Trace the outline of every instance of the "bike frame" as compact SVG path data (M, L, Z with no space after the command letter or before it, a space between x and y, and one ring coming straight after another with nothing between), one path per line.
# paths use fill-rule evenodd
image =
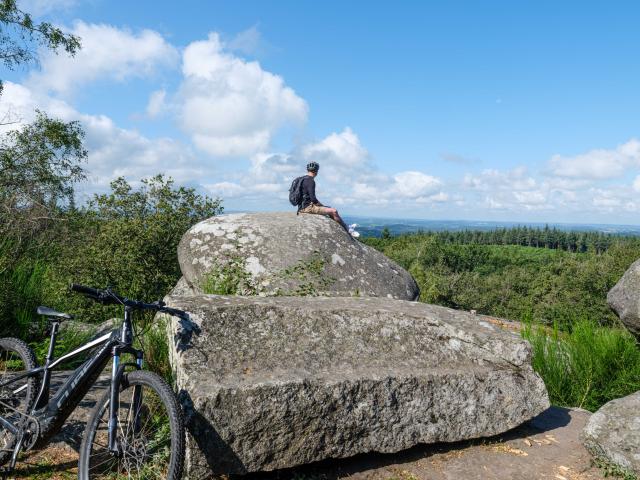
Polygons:
M143 351L133 348L132 307L125 306L124 323L121 327L96 339L57 359L53 359L53 355L60 322L52 317L52 327L49 347L44 366L32 369L6 382L0 382L0 388L7 386L26 378L42 376L41 385L33 407L25 416L34 417L40 424L39 441L43 441L58 432L68 417L100 375L111 357L113 361L110 385L109 420L108 426L109 450L116 455L119 451L116 439L118 400L118 394L124 371L128 367L142 369ZM63 361L99 346L99 348L82 364L73 372L51 398L49 394L52 369ZM24 428L16 425L0 415L0 425L18 437L13 457L17 457L23 440ZM136 363L120 363L120 357L122 353L134 355ZM135 388L133 402L134 409L141 401L139 388ZM24 385L12 393L17 393L28 386Z

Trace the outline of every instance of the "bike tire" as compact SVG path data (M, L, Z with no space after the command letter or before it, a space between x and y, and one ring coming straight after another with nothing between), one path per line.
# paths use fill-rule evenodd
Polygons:
M27 371L38 367L34 352L24 341L16 338L0 338L0 380L8 378L9 372ZM38 390L39 380L36 376L21 380L22 390L17 394L8 389L4 390L0 389L0 411L7 420L18 420L20 415L6 407L7 403L21 413L29 413L33 407ZM0 427L0 465L4 465L11 457L16 440L15 436Z
M144 429L152 417L148 410L148 405L138 407L135 421L124 424L127 428L123 428L120 416L118 418L119 443L124 446L122 458L111 457L106 447L106 429L109 413L110 391L106 392L95 406L90 416L80 450L78 476L79 480L89 480L105 478L119 478L120 473L125 478L152 478L172 480L182 479L185 451L185 430L182 412L175 394L169 385L158 375L152 372L139 370L124 374L121 383L118 412L126 410L130 416L132 411L130 407L133 401L128 401L137 386L143 392L143 402L152 402L151 398L157 398L166 412L166 421L169 426L169 434L162 433L165 437L163 450L158 449L154 456L159 452L169 454L169 460L164 462L166 469L151 474L145 469L152 468L145 464L142 476L139 468L141 463L138 459L137 473L131 466L131 458L139 454L137 449L151 449L150 445L155 445L159 441L148 438L144 432L138 434L140 438L136 438L136 432L129 437L129 427L138 423L146 415ZM130 449L129 454L125 453Z

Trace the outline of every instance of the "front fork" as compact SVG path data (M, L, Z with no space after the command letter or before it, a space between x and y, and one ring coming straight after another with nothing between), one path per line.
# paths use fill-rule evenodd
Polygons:
M108 434L108 448L111 454L116 456L120 456L122 447L119 443L117 433L118 425L119 395L123 377L126 367L133 367L138 370L142 369L143 363L143 351L130 348L117 347L114 347L112 369L110 394L109 409ZM141 386L134 386L132 401L129 411L129 415L135 415L133 419L133 434L137 433L139 428L139 413L142 400L142 395ZM120 363L120 354L123 350L136 356L136 363ZM124 437L125 432L122 432Z

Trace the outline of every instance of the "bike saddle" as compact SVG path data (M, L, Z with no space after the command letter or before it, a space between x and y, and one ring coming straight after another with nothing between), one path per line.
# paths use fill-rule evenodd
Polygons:
M70 320L74 317L71 315L66 313L60 312L45 306L40 306L37 308L37 312L39 315L43 315L47 317L54 318Z

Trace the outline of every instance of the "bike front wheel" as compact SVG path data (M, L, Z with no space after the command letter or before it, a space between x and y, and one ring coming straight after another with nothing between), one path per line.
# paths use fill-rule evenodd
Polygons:
M79 472L79 480L108 479L162 479L179 480L182 475L185 447L185 434L182 413L174 392L163 379L154 373L146 371L134 371L123 375L116 414L116 443L118 447L117 454L108 450L108 431L110 395L108 391L96 405L88 421L80 451Z

